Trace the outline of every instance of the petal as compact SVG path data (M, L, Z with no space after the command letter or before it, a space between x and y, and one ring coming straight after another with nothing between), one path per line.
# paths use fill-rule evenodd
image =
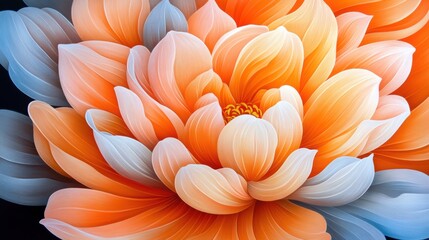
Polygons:
M178 171L183 167L189 164L198 163L195 159L185 146L178 140L174 138L166 138L158 143L155 147L152 154L152 164L155 172L160 180L171 190L176 191L174 184L175 178Z
M307 0L294 12L281 18L270 24L269 28L274 29L280 26L283 26L290 31L296 34L301 38L304 48L304 56L305 58L301 77L300 94L305 102L315 90L329 77L330 73L334 66L336 54L337 26L335 17L330 8L321 0Z
M346 52L357 48L361 43L365 35L368 26L372 17L358 12L347 12L337 17L338 30L337 53L337 57L340 56Z
M247 193L247 184L243 178L231 169L227 169L225 168L216 170L204 165L191 164L181 168L178 172L175 179L175 187L177 193L183 201L192 207L200 211L212 214L228 214L237 213L249 207L254 201Z
M149 0L124 0L119 2L117 1L105 0L101 1L75 0L72 6L72 17L73 23L80 37L84 40L100 40L113 42L129 46L130 47L144 43L143 42L142 38L143 34L143 25L150 11Z
M277 104L270 108L264 113L263 118L272 124L276 131L278 136L278 144L276 149L275 158L269 173L275 172L283 163L289 155L292 152L299 148L301 142L303 130L302 127L302 122L298 112L296 110L292 105L285 101L281 101L277 103Z
M207 2L207 0L169 0L170 3L179 9L182 14L188 19L195 11ZM150 0L151 7L153 10L155 6L160 2L162 2L162 0Z
M89 126L92 128L97 145L104 158L113 169L120 174L125 177L147 186L156 187L160 187L162 186L153 169L151 158L152 154L151 151L139 142L129 137L117 135L111 135L115 133L102 131L96 124L93 117L99 114L98 110L89 110L86 114L86 120Z
M378 100L378 86L380 78L371 72L360 69L351 69L340 73L332 77L320 86L306 103L304 107L305 115L303 121L304 130L303 145L310 148L317 148L320 144L325 143L334 138L355 129L362 121L370 118L374 113L376 109Z
M295 87L299 87L304 54L301 42L296 35L287 31L284 27L280 27L275 30L265 33L260 34L243 47L239 55L233 71L229 85L233 95L238 102L243 102L250 101L260 89L277 88L287 84Z
M219 38L227 32L236 28L236 24L234 20L227 14L220 9L217 5L215 1L210 0L201 8L197 11L190 17L188 21L189 27L189 33L193 34L202 40L206 45L211 52Z
M9 72L9 76L17 87L24 93L32 98L44 101L54 105L64 106L68 104L61 89L58 73L58 52L57 48L58 44L78 42L79 38L70 22L58 12L52 9L24 8L17 12L9 11L2 11L0 14L0 28L2 33L0 37L0 62Z
M288 103L294 107L299 114L301 119L303 118L303 105L301 97L295 88L294 88L290 86L286 85L276 89L270 89L265 92L262 96L262 97L259 101L262 112L264 112L276 104L281 101L284 101ZM254 99L255 102L259 100L255 99Z
M243 176L247 180L251 180L256 181L263 177L269 170L274 160L276 148L278 144L278 138L274 127L266 120L256 118L250 115L240 115L229 122L222 130L218 139L218 148L217 150L219 159L223 167L228 167L233 169Z
M229 83L236 63L239 56L243 48L252 40L256 37L263 33L269 32L267 26L249 25L247 26L239 27L227 33L220 38L216 44L213 50L213 68L216 73L220 76L225 83Z
M58 11L68 19L71 19L71 8L73 0L63 0L59 1L55 0L23 0L26 5L31 7L44 8L52 8Z
M150 13L145 23L144 34L145 46L150 50L152 50L166 35L169 31L177 31L188 32L188 24L186 18L180 10L174 6L167 0L163 0L158 4L156 5Z
M406 80L411 70L412 62L412 56L415 50L413 46L404 42L396 41L385 41L365 45L349 51L338 58L332 74L335 74L346 69L359 68L366 69L378 75L382 80L380 84L380 95L386 95L391 93L401 86Z
M129 48L118 44L106 42L94 42L84 42L79 44L61 45L59 48L60 53L59 70L60 78L63 89L67 99L74 109L82 115L84 115L86 110L93 108L101 109L119 115L119 112L113 86L126 86L126 60L129 53Z
M367 193L358 200L340 208L342 210L373 224L387 236L399 239L424 239L429 237L429 231L428 227L429 221L429 189L427 184L429 181L428 175L416 171L405 169L392 170L377 172L374 179L374 183Z
M188 85L195 77L211 68L211 56L209 51L201 40L191 34L178 32L168 32L166 37L158 44L151 54L148 67L149 71L149 81L157 100L177 113L184 122L190 116L190 112L186 105L183 95Z
M87 119L88 112L90 112L90 115L92 120L93 126L89 126L92 128L95 127L98 131L103 132L105 132L114 135L120 135L129 137L133 137L132 133L129 130L122 119L119 117L109 112L97 109L91 109L87 111L85 115L85 119Z
M285 198L299 188L307 179L310 174L314 157L317 151L302 148L292 152L277 171L268 177L260 181L254 182L252 181L248 183L248 190L250 195L254 198L261 201L273 201Z
M326 223L323 217L317 213L313 211L294 204L288 201L284 200L283 201L271 202L258 202L255 208L254 219L257 219L259 223L265 223L263 224L254 224L254 230L256 239L330 239L329 235L326 231Z
M373 156L371 154L370 156L361 160L361 159L350 157L340 157L335 160L325 168L322 172L306 181L303 186L291 195L290 198L296 200L314 205L323 206L338 206L347 204L358 199L365 193L372 183L374 176Z
M192 153L196 157L200 163L208 165L213 168L220 168L221 166L217 154L218 139L221 131L225 125L222 114L222 110L217 101L205 106L197 110L191 115L186 124L185 129L184 143Z

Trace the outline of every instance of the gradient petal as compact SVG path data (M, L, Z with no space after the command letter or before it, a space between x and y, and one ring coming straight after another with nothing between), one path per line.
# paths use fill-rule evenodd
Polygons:
M264 92L263 93L261 99L258 99L256 96L252 102L259 103L261 109L263 113L279 102L284 101L288 103L296 109L299 114L301 119L303 118L303 105L301 97L295 88L290 86L286 85L276 89L270 89Z
M69 20L71 19L71 9L73 0L23 0L26 5L31 7L44 8L52 8L58 11Z
M337 54L337 57L340 56L346 52L357 48L361 43L365 35L368 26L372 17L358 12L347 12L336 17L338 26Z

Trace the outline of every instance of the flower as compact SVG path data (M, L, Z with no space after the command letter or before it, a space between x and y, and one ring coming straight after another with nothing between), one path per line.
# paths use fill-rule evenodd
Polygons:
M133 239L195 238L200 239L224 238L257 239L311 238L322 239L333 237L382 238L386 235L401 238L423 238L428 236L428 175L412 169L428 172L428 135L424 125L428 117L429 94L423 90L406 90L421 82L427 57L421 54L428 39L420 36L428 31L428 5L424 3L402 3L401 8L410 9L408 16L393 12L391 18L375 14L388 5L384 4L306 0L299 4L292 1L179 1L148 1L95 2L75 0L72 6L73 27L54 10L31 10L44 11L58 24L66 25L70 37L78 34L82 41L68 37L58 48L58 73L60 85L43 97L54 102L60 98L72 106L56 109L41 101L30 103L29 114L34 126L34 142L38 153L47 165L63 176L73 179L88 188L67 188L56 192L50 197L42 224L58 237L66 239L120 238ZM44 80L42 71L34 70L32 76L40 81L55 83L55 77ZM8 63L21 63L12 57L13 48L3 53ZM358 9L375 13L373 18L358 12L349 12L356 4ZM37 37L33 44L47 46ZM397 219L392 210L398 211L404 219ZM65 96L52 97L59 89ZM413 55L422 57L413 64ZM20 64L21 71L31 66ZM335 17L332 9L341 14ZM53 72L56 63L50 62ZM397 40L405 38L409 43Z

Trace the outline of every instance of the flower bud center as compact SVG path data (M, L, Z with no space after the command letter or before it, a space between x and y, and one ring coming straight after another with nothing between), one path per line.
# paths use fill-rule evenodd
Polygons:
M254 104L245 103L241 102L243 103L231 104L227 105L223 110L223 115L225 122L226 123L227 123L236 117L240 115L247 114L252 115L258 118L262 118L262 112L260 108L256 105Z

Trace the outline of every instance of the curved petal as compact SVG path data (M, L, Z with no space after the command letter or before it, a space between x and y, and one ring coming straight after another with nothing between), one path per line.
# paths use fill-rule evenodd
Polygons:
M416 171L405 169L400 169L396 170L390 170L377 172L375 176L373 186L358 200L340 208L342 210L373 224L387 236L399 239L424 239L429 237L429 231L428 227L429 221L429 188L427 184L429 181L428 175Z
M74 0L72 7L72 17L73 23L80 37L84 40L100 40L113 42L129 46L130 47L144 43L142 38L144 29L143 27L150 10L149 0L124 0L120 1L104 0L100 1L82 0Z
M94 115L98 115L97 110L88 110L86 114L86 120L89 126L92 128L97 145L104 158L113 169L120 174L125 177L147 186L156 187L161 187L162 184L157 177L153 169L151 158L152 154L151 151L138 141L125 136L111 135L115 133L110 132L106 132L99 129L94 120Z
M375 112L379 97L378 86L381 79L370 71L359 69L350 69L342 72L332 77L320 86L306 103L304 107L305 114L303 121L304 130L303 141L303 146L310 148L316 148L332 139L355 129L362 121L370 118Z
M303 105L301 97L295 88L290 86L286 85L276 89L270 89L263 93L261 100L255 99L251 102L256 102L260 103L260 107L263 113L279 102L284 101L288 103L296 109L299 114L301 119L303 118Z
M278 170L268 177L260 181L254 182L252 181L248 183L248 190L250 195L254 198L261 201L273 201L285 198L299 188L307 179L310 174L314 157L317 151L316 150L302 149L298 149L291 153Z
M326 231L326 223L323 217L319 214L311 210L302 207L285 200L274 202L258 202L256 205L254 215L254 219L257 219L259 223L265 223L263 224L254 224L254 230L256 239L330 239L330 235Z
M60 54L59 69L61 84L67 99L74 109L83 116L88 109L95 108L105 110L120 116L114 90L114 86L126 86L126 62L129 52L129 48L118 44L106 42L91 41L78 44L60 45L59 50Z
M58 11L64 16L68 19L71 19L71 9L73 0L23 0L26 5L31 7L44 8L52 8Z
M193 34L202 40L206 45L211 52L219 38L227 32L236 28L236 24L234 20L227 14L220 9L217 5L215 1L210 0L201 8L197 11L188 19L189 29L189 33Z
M398 41L385 41L365 45L349 51L338 58L332 74L335 74L346 69L359 68L366 69L378 75L382 80L380 83L380 95L387 95L391 93L401 86L406 80L411 71L412 63L412 56L415 50L413 46L407 43Z
M373 155L370 156L361 160L361 159L350 157L340 157L333 161L320 173L314 177L306 181L303 186L291 195L289 198L314 205L323 206L338 206L347 204L358 199L365 193L372 183L374 176L374 172Z
M261 89L277 88L287 84L297 88L299 87L304 54L303 46L299 38L294 33L288 32L284 27L280 27L272 31L260 34L244 46L237 59L229 84L231 91L237 102L247 102L251 101L255 94Z
M207 166L199 164L190 164L180 169L177 173L175 180L175 185L176 191L182 200L190 206L200 211L212 214L230 214L237 213L249 207L255 201L247 194L247 184L245 180L231 169L226 168L215 170Z
M263 118L272 124L275 129L277 133L278 139L278 144L276 149L275 158L269 173L274 173L282 165L289 155L292 152L299 148L301 142L303 130L302 127L302 122L298 112L296 110L292 105L285 101L281 101L277 103L277 104L270 108L264 113Z
M203 6L207 1L208 0L169 0L171 4L178 8L181 12L186 18L187 19L199 8ZM155 5L156 7L159 2L162 2L162 0L150 0L151 8L154 9Z
M150 13L145 22L144 27L144 35L145 45L150 51L166 36L168 32L173 31L177 31L188 32L188 23L186 20L186 18L181 11L171 4L169 0L163 0L158 4L156 5Z
M0 62L9 72L10 77L16 86L24 93L34 99L45 101L51 104L59 106L64 106L68 105L61 88L58 73L58 44L62 44L78 42L79 38L70 22L58 12L52 9L24 8L17 12L9 11L2 11L0 14L0 28L2 33L0 37Z
M256 118L250 115L240 115L229 122L222 130L218 138L217 149L219 160L223 167L228 167L233 169L243 176L247 180L251 180L256 181L263 177L269 170L274 160L276 148L278 144L278 137L274 127L266 120Z
M174 138L166 138L158 143L155 147L152 154L152 164L155 172L159 179L171 190L176 191L174 183L177 172L183 167L189 164L193 164L197 163L197 161L183 144L183 143L178 140Z
M190 112L186 105L183 94L185 93L186 88L192 80L200 74L211 69L211 56L209 51L202 41L196 37L188 33L175 32L173 31L168 33L166 37L157 45L150 56L148 68L149 72L149 81L157 100L174 111L179 115L183 122L190 116Z
M361 43L364 37L372 16L366 15L359 12L348 12L336 17L338 26L337 54L337 57L340 56L346 52L357 48Z
M335 17L330 8L321 0L307 0L294 12L281 18L270 24L269 28L274 29L280 26L283 26L290 31L296 34L301 38L304 48L304 62L301 79L300 90L301 96L305 102L311 95L329 76L335 64L337 37L338 31Z
M269 32L267 26L249 25L247 26L239 27L227 33L220 38L216 44L213 50L213 69L222 79L225 83L229 83L236 63L239 56L243 48L252 40L263 33Z

